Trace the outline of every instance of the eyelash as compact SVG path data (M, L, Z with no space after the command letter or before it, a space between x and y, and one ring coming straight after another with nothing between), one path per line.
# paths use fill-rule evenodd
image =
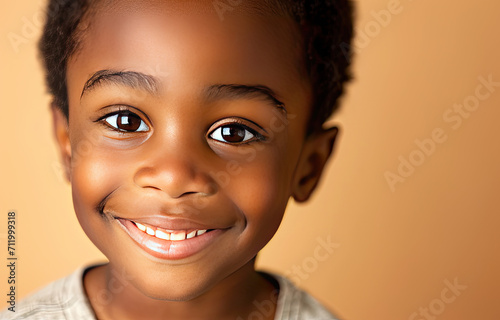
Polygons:
M211 139L221 143L232 145L240 145L249 144L253 142L261 141L265 141L268 139L264 135L246 125L244 120L237 118L232 118L228 119L223 119L224 123L216 126L216 128L210 131L207 136ZM227 142L219 140L213 138L213 134L218 130L222 130L223 127L229 127L232 126L238 127L244 130L249 132L252 136L247 140L239 142ZM253 122L248 120L246 121ZM246 133L245 136L246 138Z
M121 134L136 133L145 132L149 131L150 127L142 118L142 117L135 112L126 107L120 107L119 110L108 113L101 117L94 122L100 122L108 128ZM114 120L116 125L119 117L128 115L136 118L141 120L140 126L137 130L142 128L143 126L147 126L147 130L136 131L130 130L121 129L112 125L107 119L110 119L115 116L118 118Z

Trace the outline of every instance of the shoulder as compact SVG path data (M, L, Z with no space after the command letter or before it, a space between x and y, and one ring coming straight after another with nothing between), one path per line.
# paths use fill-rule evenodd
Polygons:
M291 281L284 277L276 274L268 274L278 282L280 288L277 305L275 320L340 320L335 316L318 301L308 293L296 287Z
M67 320L72 319L93 319L93 313L84 291L82 279L85 269L80 268L68 276L55 281L44 287L40 290L20 301L15 306L15 313L7 309L0 312L0 319L13 320L28 319L32 319L36 320L41 319Z

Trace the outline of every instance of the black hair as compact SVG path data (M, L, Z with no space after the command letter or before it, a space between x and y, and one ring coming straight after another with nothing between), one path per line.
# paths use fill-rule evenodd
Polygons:
M352 78L349 69L352 54L351 45L353 34L353 14L354 6L350 0L262 0L267 6L271 5L274 9L286 14L296 22L301 32L301 41L304 66L312 86L313 100L313 107L309 121L309 132L321 126L339 106L339 99L343 94L345 84ZM42 36L39 43L39 49L45 72L49 92L53 97L53 103L68 117L69 113L68 98L66 81L67 60L76 52L85 32L85 27L82 23L90 11L91 4L98 2L94 0L49 0L46 16L46 21Z

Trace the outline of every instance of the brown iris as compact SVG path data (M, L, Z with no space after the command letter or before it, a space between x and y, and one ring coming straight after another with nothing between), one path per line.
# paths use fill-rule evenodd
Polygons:
M127 131L136 131L140 128L142 120L139 116L133 113L129 112L125 112L118 114L117 121L117 126L120 130Z
M221 128L222 133L222 137L225 141L229 142L236 143L244 141L245 136L245 132L246 130L240 126L234 125L227 125L222 127Z

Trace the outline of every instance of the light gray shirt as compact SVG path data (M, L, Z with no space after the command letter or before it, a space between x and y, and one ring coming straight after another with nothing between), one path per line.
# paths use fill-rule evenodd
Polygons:
M38 320L95 320L96 318L84 290L83 283L83 276L86 268L80 268L68 276L51 283L39 291L20 301L15 307L15 313L6 309L0 312L0 319L11 320L29 319ZM338 320L308 293L297 288L287 278L274 274L268 274L278 282L280 288L278 298L275 320ZM255 314L248 315L250 319L262 319L269 315L272 296L269 301L254 302L256 309ZM246 320L242 316L235 320Z

